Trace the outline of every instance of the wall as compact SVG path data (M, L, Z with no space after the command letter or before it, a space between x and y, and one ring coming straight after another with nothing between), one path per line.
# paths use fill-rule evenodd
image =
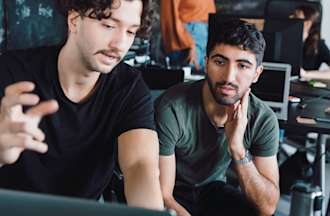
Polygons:
M330 1L328 0L322 0L323 10L322 27L322 33L321 31L322 36L326 41L327 44L330 48L330 27L329 29L330 23Z
M328 0L322 0L321 3L323 7L322 28L321 26L321 36L324 40L325 39L327 45L330 47L330 27L329 29L330 21L330 1ZM321 66L321 69L327 69L328 67L324 62Z
M3 7L3 0L0 0L0 54L2 49L3 51L4 45L5 33L3 19L4 14Z
M56 1L52 0L1 0L0 5L0 18L1 22L0 33L0 46L1 50L20 49L39 46L58 44L63 40L66 32L66 26L64 17L56 10Z

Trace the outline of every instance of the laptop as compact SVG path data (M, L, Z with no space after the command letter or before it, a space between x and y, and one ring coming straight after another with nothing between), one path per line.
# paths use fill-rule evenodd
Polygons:
M253 84L251 87L253 93L271 107L279 120L287 120L288 116L288 100L290 88L291 65L283 63L279 63L263 62L264 70L259 78L258 82Z
M0 189L0 210L1 216L23 216L21 215L42 216L81 216L175 216L175 213L170 212L149 210L141 208L129 207L127 205L111 203L107 204L94 201L75 198L71 198L58 196L41 194Z

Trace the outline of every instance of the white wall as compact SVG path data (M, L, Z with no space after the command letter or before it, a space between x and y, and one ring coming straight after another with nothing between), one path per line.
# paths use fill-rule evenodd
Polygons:
M330 49L330 0L322 0L323 12L321 32L321 36L324 40L325 39L327 45ZM324 66L323 64L322 66Z
M330 1L328 0L322 0L323 9L322 26L322 39L323 37L326 41L328 46L330 45L330 30L329 25L330 27Z

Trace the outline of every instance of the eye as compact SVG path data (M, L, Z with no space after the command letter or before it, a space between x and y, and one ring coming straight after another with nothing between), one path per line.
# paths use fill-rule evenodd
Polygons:
M251 67L249 65L245 64L239 64L239 68L243 70L249 69Z
M103 25L102 23L103 27L107 28L108 29L114 29L115 27L111 25L103 23Z
M222 59L215 59L214 62L216 65L221 66L225 64L225 61Z
M135 36L136 35L136 31L127 31L127 34L131 36Z

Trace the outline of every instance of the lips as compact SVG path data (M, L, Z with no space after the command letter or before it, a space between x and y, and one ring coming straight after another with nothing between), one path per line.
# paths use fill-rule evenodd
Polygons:
M236 88L233 87L228 85L220 85L222 86L217 86L216 88L219 93L225 95L231 95L236 94Z
M105 64L110 65L115 63L119 61L120 60L120 56L119 56L115 54L110 53L106 53L102 52L101 55L101 61Z

